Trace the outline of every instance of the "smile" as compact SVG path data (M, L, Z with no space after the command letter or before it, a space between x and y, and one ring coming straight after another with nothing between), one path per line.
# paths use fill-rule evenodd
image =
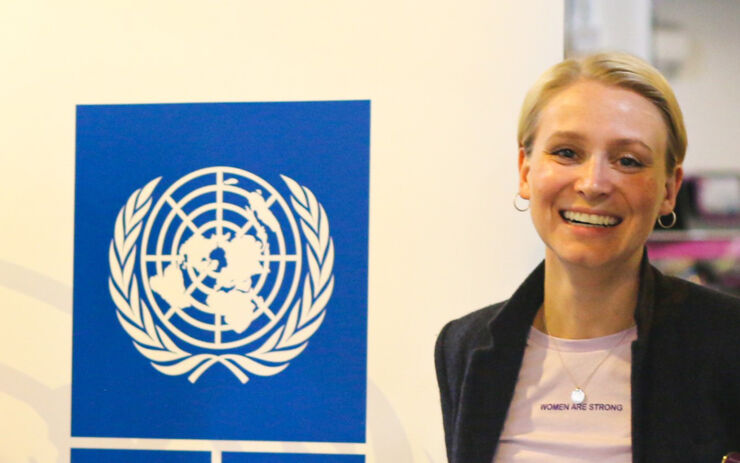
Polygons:
M617 217L607 215L593 214L570 211L560 211L561 217L567 222L585 226L598 227L604 227L604 228L616 226L621 222L621 219Z

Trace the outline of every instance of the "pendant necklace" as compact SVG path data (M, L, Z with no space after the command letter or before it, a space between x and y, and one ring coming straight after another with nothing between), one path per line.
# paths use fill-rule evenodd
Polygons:
M615 343L593 369L583 382L579 384L570 370L568 369L564 360L556 338L549 333L543 312L542 320L545 331L552 341L563 368L571 380L575 387L570 395L571 401L575 404L582 404L586 399L586 394L584 390L595 373L611 354L616 347L619 346L626 337L630 329L627 329L619 339L617 343Z

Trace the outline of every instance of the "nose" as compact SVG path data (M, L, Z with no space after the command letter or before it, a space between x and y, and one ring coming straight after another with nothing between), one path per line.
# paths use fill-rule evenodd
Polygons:
M613 185L611 177L611 171L609 163L605 156L592 155L582 164L576 184L577 189L579 194L588 200L597 200L603 197L608 196L612 189Z

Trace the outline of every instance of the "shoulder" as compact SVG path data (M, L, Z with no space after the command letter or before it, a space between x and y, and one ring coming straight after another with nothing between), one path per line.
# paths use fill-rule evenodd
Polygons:
M498 303L486 307L449 322L443 327L437 338L434 355L436 375L440 391L446 434L450 432L452 425L450 421L454 415L461 392L461 388L469 360L473 351L491 345L492 338L488 325L499 314L505 303ZM452 442L447 442L448 449Z
M463 366L469 354L477 349L493 348L493 337L496 336L496 344L519 346L526 341L526 335L536 313L543 301L544 281L544 261L534 269L509 299L490 305L447 323L438 336L435 351L438 370L442 359L447 365Z
M490 341L491 337L488 325L498 314L506 302L499 302L475 311L457 319L451 321L446 324L441 331L437 339L437 343L438 347L443 347L447 350L468 351L487 345Z
M716 415L725 423L737 423L740 418L740 363L740 298L683 280L662 275L657 272L655 310L651 332L649 356L655 384L661 383L656 394L674 397L681 395L693 403L692 410L703 410L692 418L710 433L719 431L711 418ZM736 431L735 438L740 440L740 432ZM670 410L672 404L667 404L665 409Z
M730 353L737 355L740 350L740 344L737 340L740 333L740 298L677 278L658 274L656 293L655 324L671 330L666 335L678 336L706 354L713 354L724 357Z
M740 298L703 286L681 279L660 274L657 283L658 304L668 310L677 311L677 315L684 319L697 322L704 320L711 322L725 321L731 323L740 323Z
M444 326L438 336L435 347L435 362L438 375L450 376L454 383L455 378L462 375L470 355L474 350L490 346L492 342L492 337L489 327L490 322L496 318L506 303L506 301L493 304L451 321Z

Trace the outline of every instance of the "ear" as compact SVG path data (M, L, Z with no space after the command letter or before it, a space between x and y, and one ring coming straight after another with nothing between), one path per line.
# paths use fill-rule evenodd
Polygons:
M519 195L524 199L530 199L530 192L529 179L528 177L530 169L530 160L526 153L525 148L520 146L519 151L518 159L519 179Z
M666 215L671 213L675 207L677 195L682 183L683 177L683 171L681 166L677 166L672 175L668 176L666 180L665 187L666 195L660 207L660 215Z

